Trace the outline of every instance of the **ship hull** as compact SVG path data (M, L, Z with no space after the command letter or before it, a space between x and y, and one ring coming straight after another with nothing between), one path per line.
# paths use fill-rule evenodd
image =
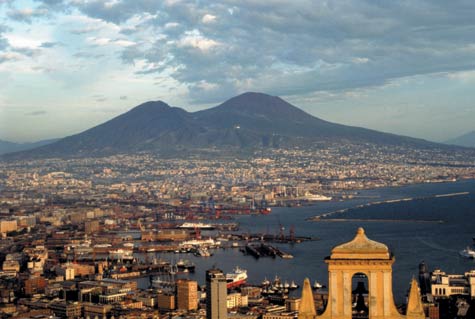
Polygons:
M227 288L229 289L238 287L246 283L246 279L241 279L243 280L239 280L232 282L228 282L227 284Z

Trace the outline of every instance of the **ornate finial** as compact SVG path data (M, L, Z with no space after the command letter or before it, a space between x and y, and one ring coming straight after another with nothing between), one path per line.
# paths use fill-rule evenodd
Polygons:
M357 234L360 235L364 235L365 233L364 229L361 227L359 227L357 231Z
M411 286L408 300L406 314L406 318L411 319L416 319L423 318L425 317L423 307L422 305L420 292L419 287L415 278L413 277L411 281Z
M310 281L307 277L304 281L304 285L303 286L301 299L299 307L299 312L298 319L314 319L316 316L316 311L315 306L312 289L311 286Z

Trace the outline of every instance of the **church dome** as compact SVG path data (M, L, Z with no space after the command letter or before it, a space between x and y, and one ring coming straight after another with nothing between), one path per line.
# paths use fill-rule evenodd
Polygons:
M384 244L368 239L363 228L359 227L357 231L356 235L353 240L343 244L337 246L332 249L331 259L384 259L386 260L391 258L391 255L387 246Z

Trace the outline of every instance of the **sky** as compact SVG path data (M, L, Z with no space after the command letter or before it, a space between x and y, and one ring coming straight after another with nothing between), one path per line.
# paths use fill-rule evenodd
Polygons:
M475 0L415 0L385 1L341 0L337 1L311 0L199 0L191 1L169 0L0 0L0 139L18 142L23 142L62 137L80 132L110 119L146 101L162 100L171 105L194 111L214 106L240 93L251 91L277 95L315 116L331 121L436 141L443 141L475 129Z

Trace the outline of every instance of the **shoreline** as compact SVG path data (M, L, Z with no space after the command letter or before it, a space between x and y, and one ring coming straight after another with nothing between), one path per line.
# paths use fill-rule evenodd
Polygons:
M470 194L472 192L466 191L463 192L458 192L442 194L436 194L428 196L412 197L407 197L396 199L391 199L380 201L369 202L365 204L355 205L357 206L351 207L325 213L308 218L305 220L314 222L331 221L335 222L338 221L365 221L372 222L370 221L395 222L401 222L405 221L412 222L436 222L440 223L446 221L440 220L421 220L399 219L363 219L341 218L326 218L338 214L343 214L348 212L351 210L359 209L372 206L403 202L410 201L422 200L434 198L445 198L450 197L465 196Z

